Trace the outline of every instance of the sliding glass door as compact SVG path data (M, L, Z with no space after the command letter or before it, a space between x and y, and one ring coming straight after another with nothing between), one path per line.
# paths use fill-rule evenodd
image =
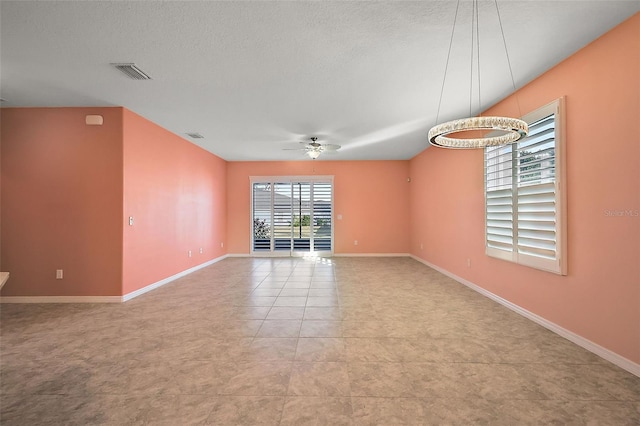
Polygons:
M318 252L329 255L333 250L332 212L333 208L333 177L259 178L251 178L252 202L252 253L278 253L286 255L304 254L311 252Z

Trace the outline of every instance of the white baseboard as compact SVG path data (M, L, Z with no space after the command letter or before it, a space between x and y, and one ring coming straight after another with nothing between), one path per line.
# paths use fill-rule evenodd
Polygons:
M322 255L319 257L413 257L408 253L334 253L329 255ZM236 253L232 254L228 254L227 257L241 258L262 257L266 258L273 257L303 257L301 256L292 256L288 253L284 254L278 253L274 254L268 253L259 253L255 254L243 253Z
M121 297L121 301L125 302L143 294L153 290L171 282L175 280L185 276L198 270L211 265L220 261L230 256L228 255L224 255L183 271L159 281L148 285L139 289L129 293Z
M0 298L0 303L18 303L22 304L29 303L118 303L122 302L122 296L4 296Z
M301 256L291 256L290 252L263 252L259 253L240 253L228 254L227 257L234 258L288 258L303 257Z
M224 255L196 266L164 279L122 296L10 296L0 297L0 303L122 303L155 289L198 270L225 259L228 255Z
M334 253L332 257L411 257L410 253Z
M430 267L481 294L485 296L528 319L538 324L593 353L636 376L640 377L640 365L575 333L564 328L505 299L469 281L414 255L410 255L413 259Z

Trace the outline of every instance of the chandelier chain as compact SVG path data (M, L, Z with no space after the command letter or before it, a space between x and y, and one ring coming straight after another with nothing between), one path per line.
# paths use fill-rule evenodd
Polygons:
M458 14L459 7L460 3L460 0L457 1L456 9L454 17L454 21L452 29L450 41L445 68L440 95L437 112L436 119L436 123L440 122L439 121L439 116L444 90L446 79L452 47L454 35Z
M473 0L472 4L471 21L471 46L470 53L471 51L470 58L470 73L469 77L470 81L469 94L469 116L473 115L472 114L472 104L473 82L473 74L474 52L474 39L475 33L474 29L476 23L475 20L475 14L476 0Z
M481 79L480 74L480 53L479 30L479 5L476 8L476 28L477 62L478 97L478 105L479 115L482 111L481 94L481 87L480 83Z
M516 93L516 89L515 80L513 75L511 63L509 55L505 36L503 27L500 13L497 0L493 0L495 5L498 19L502 37L505 50L505 53L509 69L512 85L516 100L518 111L519 116L522 116L522 113L520 105L519 99Z

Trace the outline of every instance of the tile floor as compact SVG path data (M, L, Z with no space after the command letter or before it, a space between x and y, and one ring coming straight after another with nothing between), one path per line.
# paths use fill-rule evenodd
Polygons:
M640 379L626 372L423 265L409 258L265 259L229 258L123 304L1 305L1 425L85 425L96 424L189 425L194 424L249 425L540 424L640 424Z

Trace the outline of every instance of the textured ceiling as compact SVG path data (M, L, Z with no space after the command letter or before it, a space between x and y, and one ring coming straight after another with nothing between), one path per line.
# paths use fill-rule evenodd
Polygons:
M340 152L324 159L409 159L427 147L426 133L435 122L457 1L369 2L171 2L149 1L109 2L1 1L0 97L7 100L1 106L123 106L228 160L293 160L305 158L303 152L283 149L299 147L298 142L317 135L324 142L342 145ZM499 5L516 86L521 87L639 10L640 1L501 1ZM481 108L474 96L473 115L486 108L513 91L493 2L480 1ZM439 121L469 116L471 1L461 2ZM134 62L153 78L150 82L129 80L108 64L116 62ZM200 132L205 139L190 140L187 132Z

